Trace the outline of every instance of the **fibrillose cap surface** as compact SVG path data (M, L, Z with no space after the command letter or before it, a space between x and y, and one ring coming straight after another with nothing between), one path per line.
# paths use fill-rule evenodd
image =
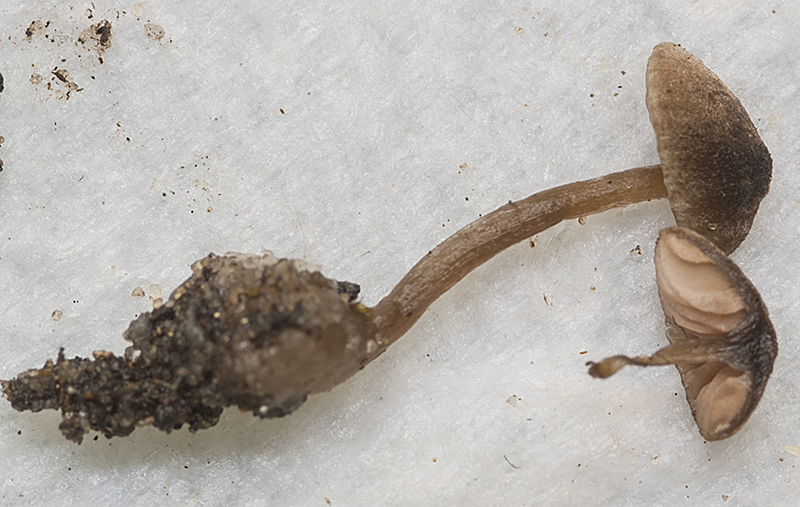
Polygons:
M646 77L647 91L646 102L657 139L657 147L672 210L678 224L706 236L727 255L735 250L748 234L761 201L768 191L772 170L771 156L741 103L722 81L697 58L676 44L665 42L656 46L648 62Z

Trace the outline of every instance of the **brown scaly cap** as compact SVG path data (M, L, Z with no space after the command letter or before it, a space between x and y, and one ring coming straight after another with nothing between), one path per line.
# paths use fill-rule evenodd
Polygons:
M657 139L657 146L671 206L678 225L695 231L709 238L726 254L733 252L748 234L761 200L768 193L772 170L772 159L742 104L720 79L697 58L676 44L665 42L656 46L648 62L646 77L647 89L646 102Z

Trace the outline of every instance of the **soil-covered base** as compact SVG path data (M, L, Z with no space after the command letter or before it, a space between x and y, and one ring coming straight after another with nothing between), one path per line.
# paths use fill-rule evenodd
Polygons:
M231 254L224 256L210 255L192 265L193 276L175 290L166 303L134 320L123 336L133 343L121 358L108 352L96 351L93 359L65 359L62 350L55 364L49 359L42 369L24 371L16 379L2 382L3 392L16 410L62 409L63 419L60 428L67 439L80 443L89 430L101 431L106 437L127 436L138 426L151 425L168 432L187 424L191 431L215 426L224 407L235 405L260 417L281 417L301 406L309 394L328 390L360 369L366 361L368 348L374 348L374 330L367 316L368 310L354 301L359 289L355 284L330 280L295 261L255 255Z

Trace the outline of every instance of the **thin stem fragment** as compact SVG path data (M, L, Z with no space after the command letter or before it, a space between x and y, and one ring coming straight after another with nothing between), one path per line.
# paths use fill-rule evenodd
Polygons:
M596 378L608 378L627 365L648 366L660 366L673 364L684 366L696 365L718 360L724 357L726 343L723 338L717 337L700 340L681 340L661 349L651 356L643 356L631 357L620 355L609 357L597 363L591 361L586 363L590 367L589 374Z

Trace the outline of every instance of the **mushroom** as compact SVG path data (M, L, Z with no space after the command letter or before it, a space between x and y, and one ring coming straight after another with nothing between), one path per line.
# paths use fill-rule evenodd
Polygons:
M308 395L329 390L363 368L411 328L433 302L474 269L503 250L566 219L574 219L639 202L669 196L678 224L692 226L684 216L700 213L700 233L726 243L720 247L729 252L746 237L759 203L768 190L772 159L740 103L702 63L674 44L657 45L648 66L648 107L655 128L662 164L632 169L539 192L523 200L506 204L457 232L423 257L379 304L370 309L355 301L353 285L329 280L295 261L263 256L233 254L221 257L211 255L193 264L193 276L175 290L166 304L134 320L124 337L133 343L123 359L106 352L96 352L94 361L80 359L48 361L43 369L24 372L17 379L2 382L4 394L18 411L60 407L65 418L61 426L65 436L79 443L87 429L101 430L107 437L129 434L137 425L150 424L167 431L188 423L191 431L215 425L224 406L237 405L263 418L286 415L301 405ZM709 212L695 198L699 192L714 204ZM740 192L733 178L749 188ZM741 209L750 215L733 219ZM731 174L725 172L731 163L737 166ZM727 182L710 181L713 175Z
M647 90L646 101L656 136L661 164L624 171L543 191L518 202L512 202L472 223L446 240L422 259L375 309L375 320L383 337L391 343L404 333L431 303L473 269L506 248L563 220L577 218L642 201L667 196L677 224L707 236L727 254L735 250L748 234L761 201L768 192L773 160L743 106L714 73L704 66L702 62L678 45L666 42L655 47L648 63L646 75Z
M655 261L658 290L667 325L667 336L671 344L649 357L614 356L597 363L590 362L590 375L605 379L626 365L646 366L675 364L679 370L688 400L701 435L708 440L718 440L730 437L741 428L755 409L763 394L777 354L777 339L765 305L754 286L731 260L707 238L686 228L672 227L660 231L655 250Z

